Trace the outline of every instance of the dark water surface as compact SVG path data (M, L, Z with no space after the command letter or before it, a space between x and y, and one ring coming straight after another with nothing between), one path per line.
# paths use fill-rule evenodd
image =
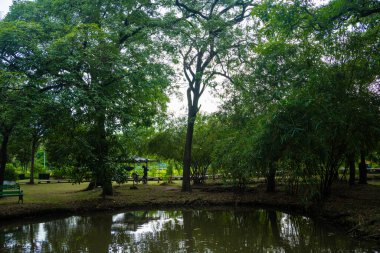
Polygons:
M134 211L117 214L106 213L87 216L77 216L40 223L0 226L0 252L97 252L101 253L109 252L227 252L351 252L378 252L375 245L368 242L358 242L333 228L313 222L311 219L296 215L291 215L280 212L268 210L236 209L238 210L194 210L172 211Z

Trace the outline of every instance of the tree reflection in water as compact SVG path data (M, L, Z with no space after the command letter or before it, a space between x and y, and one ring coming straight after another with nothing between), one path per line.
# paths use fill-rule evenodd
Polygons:
M41 223L0 227L0 252L122 252L235 252L372 252L369 243L359 243L333 230L315 223L305 217L268 210L239 209L237 210L221 210L217 211L197 210L169 211L137 211L118 214L99 214L85 217L77 216Z

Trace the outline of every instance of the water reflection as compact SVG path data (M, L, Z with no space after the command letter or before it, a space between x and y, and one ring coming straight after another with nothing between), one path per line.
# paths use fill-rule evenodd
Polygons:
M254 210L243 209L239 210L224 210L218 211L196 210L170 211L137 211L118 214L101 214L89 216L76 216L47 222L17 226L0 227L0 252L96 252L197 252L358 252L376 252L369 243L360 243L349 238L338 232L315 223L305 217L268 210Z

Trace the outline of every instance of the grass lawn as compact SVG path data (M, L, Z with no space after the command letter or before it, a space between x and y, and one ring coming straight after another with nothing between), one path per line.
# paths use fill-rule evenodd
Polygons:
M86 192L82 191L86 188L86 184L76 184L74 185L70 183L52 183L48 184L36 184L32 185L26 184L21 184L20 186L24 193L24 203L61 203L62 201L73 200L78 200L88 198L92 196L96 192ZM0 200L0 204L6 204L17 201L19 199L16 197L7 197Z
M102 190L101 187L91 191L85 191L89 183L74 184L70 183L45 183L30 185L25 183L28 181L21 181L20 186L24 193L24 204L49 204L60 205L73 202L88 201L95 200L97 201L102 198L101 194ZM132 182L120 185L114 183L114 196L106 198L116 201L139 203L139 204L152 201L155 202L160 202L180 200L187 198L189 194L181 192L181 185L182 181L174 181L174 183L170 185L155 181L149 181L147 185L137 184L138 190L131 190ZM7 205L17 203L19 197L7 197L3 198L0 198L0 205ZM209 199L209 195L214 195L197 190L193 191L197 194L192 194L194 198L199 197ZM380 181L370 180L367 182L371 185L380 186Z
M24 193L24 203L43 204L63 204L69 202L85 200L97 199L101 198L102 189L100 188L90 191L85 191L89 183L74 184L70 183L44 183L31 185L24 182L20 182L20 186ZM131 190L132 182L129 182L120 186L114 182L114 187L115 195L118 196L122 195L134 198L141 198L142 192L146 193L147 190L153 187L163 188L165 187L161 185L156 181L149 181L147 185L138 184L138 190ZM15 203L18 201L18 197L7 197L0 199L0 205ZM181 181L177 181L169 186L174 189L176 188L180 189Z
M368 180L368 184L380 186L380 180Z

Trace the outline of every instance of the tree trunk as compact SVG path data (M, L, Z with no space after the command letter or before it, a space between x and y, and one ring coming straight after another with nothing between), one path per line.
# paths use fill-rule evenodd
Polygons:
M88 219L88 223L85 225L84 230L85 232L82 238L84 242L90 242L86 245L88 248L88 252L110 252L110 248L112 244L112 237L113 239L112 230L112 226L113 222L112 220L112 216L106 215L98 215L100 216L95 216Z
M281 238L280 231L278 225L278 220L276 211L270 210L268 211L267 212L267 217L270 223L271 231L273 236L276 241L277 242L281 242Z
M97 165L96 163L97 168L96 169L97 173L96 178L101 179L96 181L101 181L102 189L103 189L102 194L104 196L108 195L109 196L113 196L112 181L112 175L109 169L109 166L107 162L108 152L108 148L107 135L105 127L105 114L101 112L97 118L96 129L96 138L98 139L96 145Z
M274 163L270 163L269 168L269 170L267 176L267 192L275 192L275 182L276 168Z
M112 180L111 178L108 178L107 175L104 181L102 194L104 196L111 196L113 195ZM108 172L109 171L106 171L106 175Z
M11 133L3 133L3 137L1 145L0 154L0 185L3 185L4 181L5 171L7 160L7 151L10 134Z
M186 210L187 211L182 211L183 221L183 228L185 239L185 246L186 252L190 252L190 253L194 251L194 241L192 223L192 211Z
M36 237L34 228L34 224L30 224L32 225L29 225L29 230L30 246L31 252L35 252L36 248Z
M190 180L191 180L190 176L191 154L192 148L192 144L195 120L192 120L189 116L188 120L186 138L186 140L184 152L184 163L183 174L182 191L185 192L191 192Z
M355 184L355 156L354 154L350 154L348 158L349 172L349 185L351 185L351 186Z
M96 188L96 182L95 181L91 181L86 189L86 191L88 191L92 190Z
M32 143L31 154L31 162L30 175L30 179L29 184L34 184L34 180L35 164L35 156L37 151L38 145L38 141L33 137Z
M361 160L359 166L359 183L362 184L367 184L367 170L365 160L365 152L363 151L361 151Z
M189 100L189 109L187 121L187 127L186 138L183 163L184 163L183 172L182 191L185 192L191 192L191 187L190 183L191 179L190 175L191 173L191 157L192 145L194 129L195 122L198 109L198 101L199 97L195 95L194 99L193 104ZM188 91L188 100L189 98L189 89Z

